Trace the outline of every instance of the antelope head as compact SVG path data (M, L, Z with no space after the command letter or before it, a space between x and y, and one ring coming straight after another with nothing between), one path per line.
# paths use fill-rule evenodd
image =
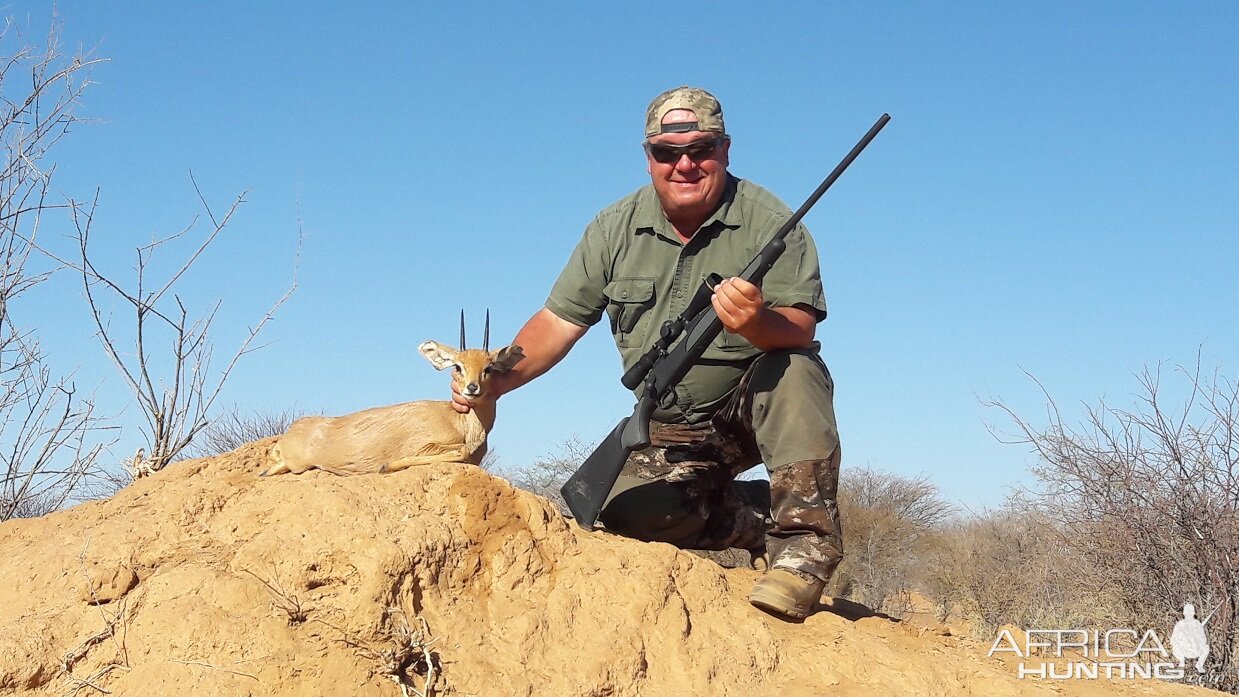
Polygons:
M454 368L453 381L457 386L459 393L471 401L486 397L489 379L495 374L510 371L524 356L521 347L515 345L507 346L493 353L489 351L489 311L487 315L482 349L465 349L464 314L462 310L461 317L460 349L453 349L434 341L426 341L420 344L418 349L438 371L450 367Z

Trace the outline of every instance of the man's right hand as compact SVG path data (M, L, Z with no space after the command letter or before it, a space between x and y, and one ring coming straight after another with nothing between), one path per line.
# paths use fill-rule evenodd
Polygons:
M472 410L473 405L481 401L496 402L500 396L515 388L511 386L512 372L493 371L487 383L487 387L482 395L471 400L463 395L460 391L456 380L452 380L451 385L452 394L451 405L458 413L465 414Z
M452 398L451 396L451 405L458 413L465 414L471 412L471 405L468 399L463 396L459 391L457 383L454 379L451 383Z
M530 319L518 333L512 343L522 347L525 358L513 370L493 376L483 399L497 400L502 395L514 390L546 372L563 358L579 338L585 334L587 327L578 326L560 318L544 307ZM452 406L458 413L465 414L471 411L471 404L459 391L454 380L452 386Z

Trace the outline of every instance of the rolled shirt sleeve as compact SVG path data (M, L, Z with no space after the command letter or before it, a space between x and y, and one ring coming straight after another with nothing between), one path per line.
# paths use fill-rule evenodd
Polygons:
M559 317L578 326L588 327L598 323L608 302L604 292L607 282L610 256L607 249L605 233L596 218L587 228L555 283L545 304L546 308Z
M796 305L803 305L813 308L817 322L823 321L828 313L824 295L816 245L803 224L798 224L785 238L786 249L768 273L762 285L763 296L768 306L775 307L790 307Z

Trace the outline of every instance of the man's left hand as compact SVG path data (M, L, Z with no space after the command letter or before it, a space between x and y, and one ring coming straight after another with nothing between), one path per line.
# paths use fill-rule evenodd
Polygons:
M804 305L772 308L766 307L761 288L740 278L729 278L718 284L712 297L712 305L727 331L742 336L760 350L765 351L788 348L804 348L814 341L816 317L812 308Z
M749 330L755 327L764 308L764 299L761 288L736 276L724 280L715 287L711 303L727 331L743 335Z

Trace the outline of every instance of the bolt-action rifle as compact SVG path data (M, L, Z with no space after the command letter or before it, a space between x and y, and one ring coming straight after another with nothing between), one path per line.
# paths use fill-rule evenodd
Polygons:
M657 405L681 380L723 329L722 323L711 303L714 287L724 279L713 273L708 275L681 315L664 323L657 341L622 377L621 382L627 389L635 389L644 383L644 388L631 416L623 418L612 431L560 489L578 524L587 529L593 529L603 504L610 493L630 453L650 445L649 421ZM785 250L785 237L886 124L891 118L884 113L797 211L787 220L738 277L759 286L767 273ZM682 333L685 338L676 344Z

